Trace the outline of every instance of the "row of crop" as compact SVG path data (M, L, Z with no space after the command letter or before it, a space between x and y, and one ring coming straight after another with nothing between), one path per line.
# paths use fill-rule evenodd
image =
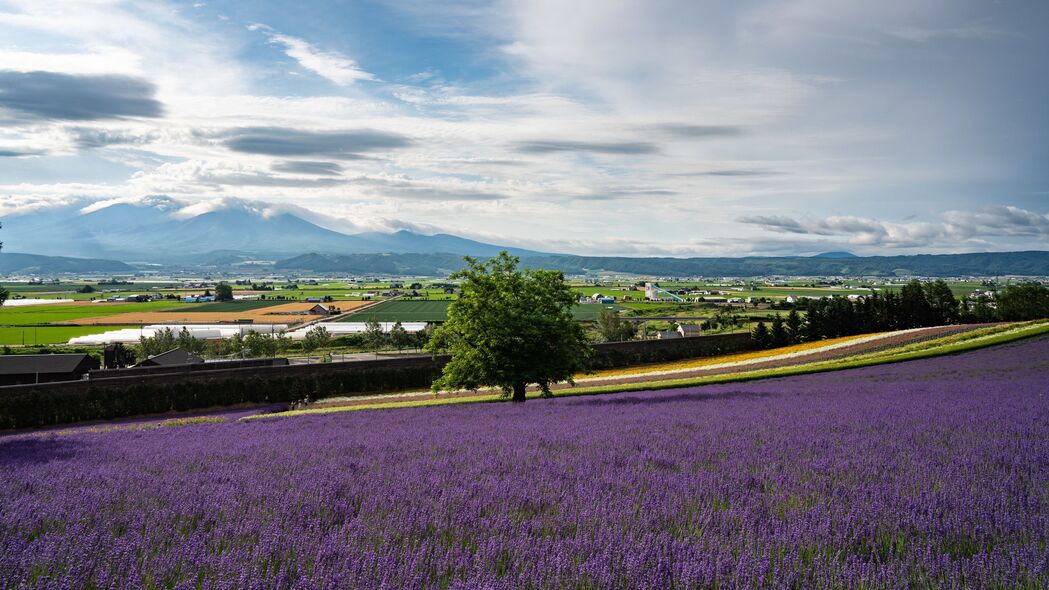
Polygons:
M869 354L828 359L793 365L757 369L739 372L648 381L589 386L558 390L556 396L579 396L626 392L671 389L721 383L741 382L776 377L784 377L864 367L881 364L894 363L959 353L1030 338L1049 335L1049 323L1042 321L1004 326L996 326L929 340L906 346L885 349Z

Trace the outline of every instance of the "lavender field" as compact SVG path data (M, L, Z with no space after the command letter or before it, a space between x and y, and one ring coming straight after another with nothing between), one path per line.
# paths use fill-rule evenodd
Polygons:
M362 412L261 421L204 424L129 432L9 436L0 439L0 588L419 588L972 587L1045 588L1049 577L1049 338L955 356L802 377L680 390L538 401Z

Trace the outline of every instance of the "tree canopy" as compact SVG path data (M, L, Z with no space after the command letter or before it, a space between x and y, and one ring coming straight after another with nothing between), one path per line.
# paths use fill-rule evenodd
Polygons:
M585 368L591 350L583 329L573 318L571 311L575 298L561 271L518 269L519 259L505 252L485 262L466 256L466 268L449 276L453 280L461 280L461 295L449 307L447 321L436 330L426 349L433 353L448 351L452 358L433 385L434 392L458 389L476 389L482 387L497 387L514 401L524 401L527 385L536 383L545 397L551 395L550 384L562 381L572 382L572 376Z
M615 311L604 307L600 312L597 321L597 326L603 340L607 342L615 342L629 340L635 336L636 332L636 326L630 322L623 320L621 316Z
M225 282L219 282L215 288L215 299L218 301L230 301L234 300L233 290L232 286Z

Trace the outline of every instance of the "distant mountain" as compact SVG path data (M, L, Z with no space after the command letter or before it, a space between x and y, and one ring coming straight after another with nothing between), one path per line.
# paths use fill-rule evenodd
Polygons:
M286 271L301 271L321 273L369 274L403 276L444 276L464 266L463 256L455 254L371 254L325 255L312 253L277 262L274 269Z
M853 258L858 257L854 254L846 251L833 251L829 252L825 252L811 256L814 258L830 258L834 259Z
M989 253L837 258L815 257L667 258L588 257L559 255L522 257L522 266L560 270L570 274L613 272L639 275L684 277L691 276L719 277L790 276L956 276L969 275L982 276L1005 275L1049 276L1049 252L1041 251ZM393 255L351 255L335 256L309 254L280 261L275 265L277 269L327 273L441 276L463 265L458 256L405 254Z
M136 271L133 267L121 262L111 260L47 256L32 254L2 252L0 256L0 274L9 275L17 274L30 275L39 275L95 273L128 273Z
M404 230L390 233L374 232L347 234L324 228L290 213L264 214L250 206L234 206L193 216L184 216L177 213L183 204L166 197L156 197L137 204L119 203L85 213L74 207L45 210L4 220L4 240L9 247L50 255L81 255L120 259L131 262L139 261L201 264L204 256L221 250L232 257L281 259L307 252L332 254L397 253L447 253L459 255L492 256L505 249L519 255L534 255L538 252L489 244L445 234L427 235Z

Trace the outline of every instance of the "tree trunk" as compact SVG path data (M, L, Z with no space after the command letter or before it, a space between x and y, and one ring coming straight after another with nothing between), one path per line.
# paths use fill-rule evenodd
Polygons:
M511 401L516 402L524 402L526 399L526 384L522 382L514 383L513 388L513 392L512 396Z

